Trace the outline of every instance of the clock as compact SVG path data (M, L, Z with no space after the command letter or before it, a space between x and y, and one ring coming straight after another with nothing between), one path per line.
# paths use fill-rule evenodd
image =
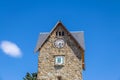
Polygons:
M59 48L63 48L65 43L63 39L57 39L57 41L56 39L54 43L55 47Z

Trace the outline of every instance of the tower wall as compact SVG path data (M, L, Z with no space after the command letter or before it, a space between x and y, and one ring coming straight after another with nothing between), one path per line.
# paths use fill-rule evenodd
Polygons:
M82 80L82 67L81 52L78 46L79 45L75 43L74 38L73 40L71 36L70 35L69 37L67 33L66 32L64 37L61 37L64 39L65 43L64 47L60 49L59 49L54 46L54 42L57 38L56 37L56 32L54 31L46 41L45 43L40 50L38 60L38 71L37 80ZM65 58L65 63L61 66L56 66L55 63L55 56L57 55L63 55Z

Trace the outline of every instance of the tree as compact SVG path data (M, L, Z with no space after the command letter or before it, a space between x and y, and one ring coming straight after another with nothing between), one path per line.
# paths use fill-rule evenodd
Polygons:
M24 76L23 80L37 80L37 73L31 73L31 74L27 72L25 78Z

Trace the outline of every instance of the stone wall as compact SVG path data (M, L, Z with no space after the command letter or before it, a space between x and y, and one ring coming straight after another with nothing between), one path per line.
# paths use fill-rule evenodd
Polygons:
M65 31L65 36L60 38L63 38L65 42L64 48L59 49L54 46L54 42L57 38L56 36L56 32L57 28L50 36L40 50L38 61L38 73L37 80L59 80L58 78L62 78L60 80L82 80L82 68L81 53L80 49L79 49L77 44L75 42L73 38L72 40L72 38L63 28L63 31ZM64 65L60 66L55 66L55 56L57 55L64 55L65 57L65 61Z

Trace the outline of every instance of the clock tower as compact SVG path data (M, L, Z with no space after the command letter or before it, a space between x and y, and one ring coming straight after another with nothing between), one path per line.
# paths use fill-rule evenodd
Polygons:
M58 21L56 25L54 27L50 32L40 33L39 37L35 50L35 52L39 52L38 63L38 71L37 80L82 80L82 70L86 69L85 68L84 59L84 53L85 49L84 42L84 32L82 31L71 32L67 30L65 26L61 23L63 22Z

